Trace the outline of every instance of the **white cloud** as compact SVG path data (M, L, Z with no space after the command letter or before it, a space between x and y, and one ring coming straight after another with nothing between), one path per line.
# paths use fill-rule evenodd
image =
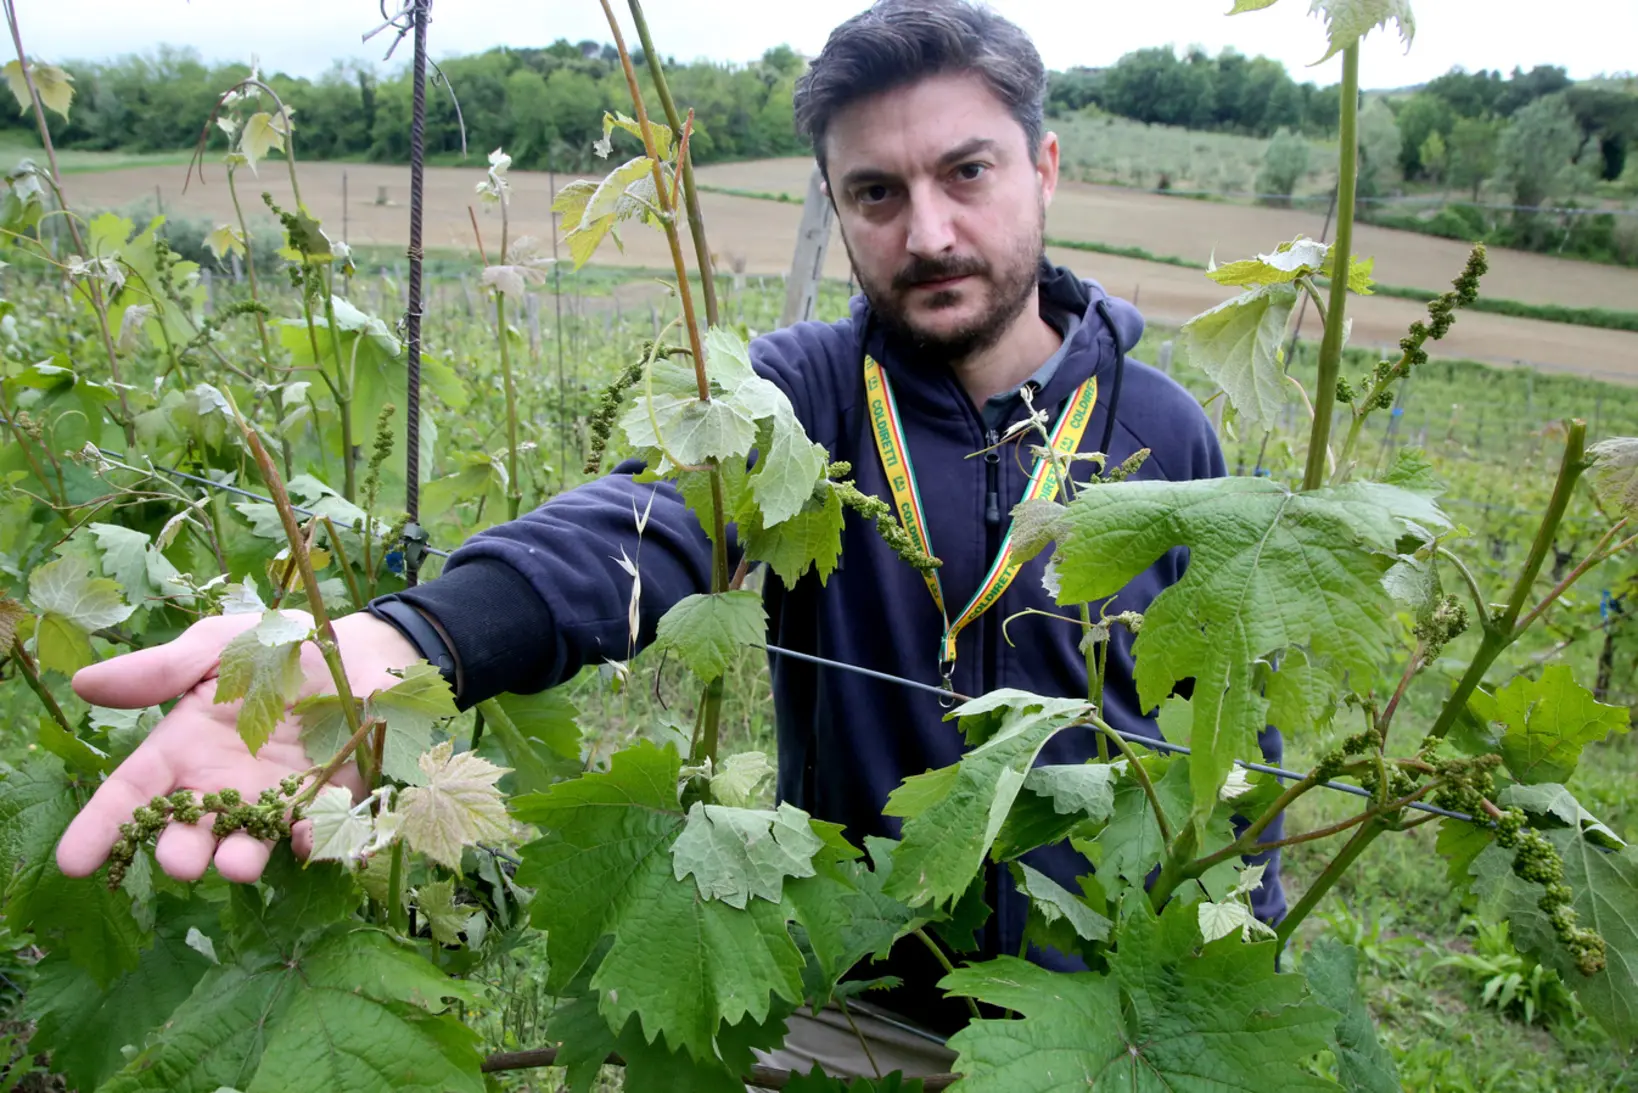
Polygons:
M254 9L240 0L62 0L58 3L20 5L25 44L44 59L101 58L156 49L162 43L196 48L207 60L244 60L256 52L266 70L316 76L338 58L380 61L388 40L385 34L365 45L360 35L381 21L375 1L284 0L273 9ZM1633 69L1632 43L1638 40L1638 5L1629 0L1560 0L1546 19L1534 0L1417 0L1418 39L1407 56L1391 30L1370 35L1362 54L1362 81L1369 88L1424 82L1458 64L1470 70L1551 64L1566 66L1574 78ZM1285 0L1269 11L1226 18L1227 0L990 0L995 8L1031 32L1050 67L1109 64L1127 51L1147 46L1200 44L1213 53L1225 46L1278 58L1301 80L1333 82L1341 71L1338 59L1311 70L1305 64L1324 53L1322 24L1307 15L1307 0ZM772 4L767 0L649 0L645 8L658 46L668 56L746 61L783 42L811 55L821 47L832 26L866 6L859 0L806 0L799 4ZM429 35L433 59L503 45L545 45L558 38L608 40L609 34L597 0L442 0L434 6ZM407 59L407 41L393 60Z

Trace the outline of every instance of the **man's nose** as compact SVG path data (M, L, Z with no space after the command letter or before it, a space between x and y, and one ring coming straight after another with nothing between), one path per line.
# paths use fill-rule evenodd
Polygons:
M932 257L946 252L953 248L956 238L952 207L936 186L924 184L912 188L909 201L906 246L907 252L920 257Z

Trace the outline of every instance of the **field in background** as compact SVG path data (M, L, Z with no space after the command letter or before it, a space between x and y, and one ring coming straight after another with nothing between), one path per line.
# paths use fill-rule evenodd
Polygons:
M1323 216L1307 211L1209 203L1067 181L1061 186L1048 217L1048 236L1122 246L1199 261L1253 254L1281 238L1321 234ZM698 173L706 185L794 196L788 204L712 192L702 195L702 207L723 271L778 275L788 270L810 164L802 158L704 167ZM1638 383L1638 334L1491 315L1466 315L1439 350L1442 355L1505 364L1520 364ZM303 197L330 233L358 244L402 248L407 234L408 168L369 164L309 163L303 165ZM1532 303L1628 309L1638 305L1638 271L1515 251L1492 250L1486 295ZM80 207L153 211L156 201L169 215L228 222L232 203L219 166L184 187L185 167L148 165L78 174L67 182L70 198ZM1196 271L1135 259L1049 248L1049 256L1137 304L1154 323L1177 324L1233 295ZM1386 283L1441 290L1462 266L1468 248L1459 242L1360 225L1355 248L1377 259L1377 276ZM499 239L498 216L472 196L479 169L435 168L427 170L426 246L476 254L469 208L475 210L489 246ZM550 254L550 194L571 177L514 171L513 237L532 236ZM1351 344L1380 348L1394 347L1423 307L1407 300L1376 298L1357 301ZM630 231L624 252L605 247L599 263L661 269L670 266L663 240L652 232ZM240 175L241 199L252 216L272 224L258 197L264 188L282 203L291 200L283 163L263 162L260 176ZM841 281L850 273L844 249L835 235L824 273Z

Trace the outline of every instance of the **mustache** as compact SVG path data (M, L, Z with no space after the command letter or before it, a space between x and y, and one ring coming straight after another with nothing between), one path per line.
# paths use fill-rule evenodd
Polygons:
M988 266L984 261L975 257L942 259L917 258L894 276L892 286L895 290L904 291L919 284L966 276L988 274Z

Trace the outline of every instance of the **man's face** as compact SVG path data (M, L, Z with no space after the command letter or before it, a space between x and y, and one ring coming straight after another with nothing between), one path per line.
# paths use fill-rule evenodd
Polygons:
M914 342L923 352L956 361L995 343L1024 308L1034 302L1045 215L1057 179L1058 147L1055 135L1045 134L1038 156L1031 158L1023 128L977 74L938 75L855 103L836 115L826 131L827 173L845 244L869 302L885 325Z

